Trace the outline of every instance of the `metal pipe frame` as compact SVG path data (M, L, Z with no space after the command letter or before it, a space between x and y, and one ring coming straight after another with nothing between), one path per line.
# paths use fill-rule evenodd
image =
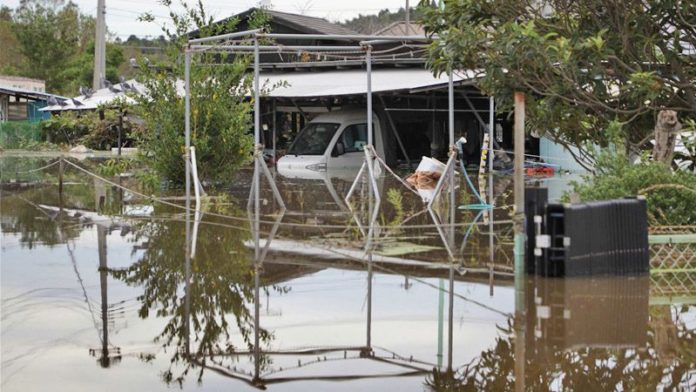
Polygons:
M301 50L312 51L353 52L365 50L363 46L322 46L300 45L258 45L258 50L266 52L289 51ZM216 50L233 52L238 51L242 52L255 51L256 49L256 45L191 45L190 47L192 51L200 52L201 51L212 51Z
M387 36L351 34L346 35L338 34L331 34L327 35L319 34L293 34L271 33L255 33L255 37L274 38L278 39L281 38L301 40L324 40L349 41L360 40L362 41L375 40L395 42L402 41L414 41L427 42L438 37L436 36L431 37L421 36Z
M262 31L261 29L254 29L250 30L219 35L194 39L189 39L189 44L195 44L220 40L236 38L249 36L253 36Z
M489 218L489 281L491 293L490 294L492 297L494 273L493 272L493 266L495 255L495 243L493 227L495 202L493 190L493 165L495 156L494 147L495 111L495 102L494 97L490 97L489 102L489 124L488 128L489 134L488 159L488 187L489 192L488 203L491 207Z
M444 244L451 262L454 260L454 255L446 236L442 227L442 223L433 208L434 203L441 192L448 177L452 182L454 169L453 166L456 159L456 152L451 151L443 174L438 181L433 196L427 204L427 209Z

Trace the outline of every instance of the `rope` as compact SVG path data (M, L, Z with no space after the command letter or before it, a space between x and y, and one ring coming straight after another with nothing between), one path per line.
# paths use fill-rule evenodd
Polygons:
M65 159L66 163L87 174L117 188L122 189L145 199L192 213L197 211L193 208L187 208L178 204L170 202L152 195L146 195L142 193L125 187L89 171ZM385 225L381 228L422 229L441 227L466 227L469 223L457 223L455 224L445 224L437 225L433 224L421 225L410 225L405 228L398 225ZM349 229L354 227L349 224L339 225L324 225L297 223L289 223L280 223L281 226L292 227L324 228L327 229ZM275 224L275 221L267 220L254 220L210 212L207 212L206 215L247 223L252 221L264 224ZM513 220L505 220L503 221L497 221L496 224L512 224Z
M56 161L36 169L29 170L25 171L21 171L15 172L18 174L22 174L35 172L44 170L53 166L54 166L60 162L60 160L56 160Z
M373 146L368 146L374 158L393 176L410 191L415 194L420 196L416 190L414 190L412 186L406 182L399 176L387 165L385 161L380 158L377 154Z

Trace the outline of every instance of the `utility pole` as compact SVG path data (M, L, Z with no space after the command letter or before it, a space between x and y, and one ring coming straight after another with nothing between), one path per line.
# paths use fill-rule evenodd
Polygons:
M406 27L406 35L410 35L412 34L410 26L410 13L409 0L406 0L405 9L406 13L405 17Z
M93 80L93 88L95 91L103 87L103 80L105 77L105 53L106 49L105 42L106 37L105 10L105 0L98 0L95 33L95 48Z

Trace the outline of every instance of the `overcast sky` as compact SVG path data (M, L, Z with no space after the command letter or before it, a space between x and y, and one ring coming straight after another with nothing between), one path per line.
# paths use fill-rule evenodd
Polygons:
M406 0L272 0L271 5L274 10L296 13L303 13L310 16L322 17L331 21L341 21L352 18L360 14L376 14L379 10L387 8L394 11L405 5ZM109 32L125 40L131 33L140 36L157 36L161 34L161 28L153 23L145 23L136 21L139 15L146 12L150 12L155 16L158 23L165 23L169 20L166 8L160 5L160 0L106 0L106 19ZM219 19L230 16L243 11L258 4L258 0L203 0L204 7L209 13ZM97 0L72 0L79 6L83 13L94 15L97 7ZM14 8L18 6L20 0L1 0L2 4ZM409 5L414 8L419 0L409 0ZM185 0L189 4L195 4L195 0ZM180 0L173 0L177 5Z

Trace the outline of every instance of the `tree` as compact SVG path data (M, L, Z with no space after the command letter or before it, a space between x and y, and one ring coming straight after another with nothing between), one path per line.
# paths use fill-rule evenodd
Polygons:
M248 131L251 123L250 118L253 103L245 97L251 89L252 76L249 70L250 56L235 56L221 61L221 56L214 54L199 54L193 56L190 74L191 94L191 135L197 158L201 163L198 167L200 177L206 181L230 182L236 169L250 160L253 149L253 141ZM166 60L158 64L151 64L141 57L139 78L147 90L147 94L136 96L138 112L145 122L146 131L141 135L140 146L142 159L160 175L172 182L180 184L184 181L185 162L182 158L184 151L184 98L176 82L184 77L184 49L188 39L188 32L197 28L201 36L209 36L232 30L238 21L232 20L224 24L214 24L213 19L206 14L200 2L196 8L191 8L182 2L185 12L180 14L170 11L174 28L163 30L171 44L165 50ZM260 26L266 22L266 13L257 12L251 17L250 26ZM151 20L146 14L144 20Z
M90 16L81 14L77 5L71 2L65 3L61 0L50 1L46 0L23 0L15 11L13 21L13 30L19 43L20 52L27 59L21 68L21 73L25 76L45 80L47 90L63 93L68 93L67 79L60 74L68 61L88 49L90 41L94 38L94 19Z
M478 84L484 92L498 98L502 109L510 109L514 90L528 93L527 107L528 127L540 133L547 132L562 143L583 146L586 142L607 145L608 140L604 131L613 120L621 123L627 148L636 152L650 139L657 112L664 109L675 110L683 118L696 118L696 2L683 0L649 1L548 0L544 1L469 0L446 1L443 8L431 8L425 0L419 5L424 14L423 22L428 34L439 34L429 49L429 66L438 73L451 69L473 69L479 72ZM592 151L582 150L583 154L593 155Z
M3 42L0 46L0 74L15 74L22 63L23 59L19 49L19 44L16 36L12 28L13 22L11 9L3 5L0 9L0 42Z

